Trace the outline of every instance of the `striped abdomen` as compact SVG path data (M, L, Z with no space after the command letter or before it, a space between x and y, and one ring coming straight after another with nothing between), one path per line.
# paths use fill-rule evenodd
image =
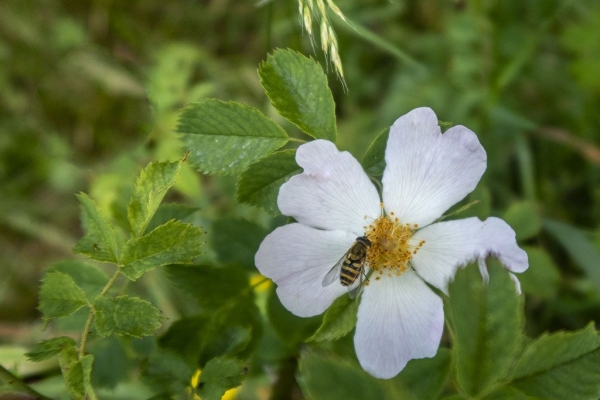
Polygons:
M369 240L365 237L359 237L350 249L343 261L340 273L340 281L343 286L350 286L355 282L362 272L368 249L371 244Z

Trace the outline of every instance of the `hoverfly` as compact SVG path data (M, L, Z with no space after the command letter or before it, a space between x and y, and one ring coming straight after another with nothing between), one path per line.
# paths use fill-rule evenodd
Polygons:
M366 236L362 236L357 238L351 247L331 269L325 276L322 282L323 287L329 286L338 279L343 286L350 287L359 279L359 284L354 288L348 291L350 298L355 298L361 288L364 275L364 266L368 249L372 244Z

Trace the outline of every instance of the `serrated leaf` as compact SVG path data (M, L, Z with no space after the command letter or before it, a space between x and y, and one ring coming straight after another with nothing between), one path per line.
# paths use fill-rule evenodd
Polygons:
M72 397L79 400L86 400L86 394L91 391L90 379L93 360L93 355L86 355L79 360L71 363L63 370L63 374L67 390Z
M199 305L204 309L212 309L223 304L249 287L248 278L247 273L240 267L228 267L216 268L205 266L184 266L175 265L166 267L167 274L171 281L181 290L189 294L198 301Z
M315 400L344 400L385 399L385 392L382 382L370 376L360 368L338 359L331 357L327 357L308 352L304 352L301 357L299 368L299 383L305 397Z
M77 286L73 279L67 274L60 272L50 272L43 278L40 290L40 303L38 308L42 314L44 320L69 316L87 304L87 299L83 290Z
M412 395L415 399L438 399L450 374L451 364L451 352L445 348L439 348L437 354L431 358L416 359L410 360L404 369L395 377L390 381L394 384L399 385L401 389L406 391Z
M263 239L267 235L268 231L262 227L252 222L238 218L226 218L215 221L212 232L214 248L219 258L222 263L237 264L254 269L254 257Z
M272 287L267 302L267 315L271 324L279 338L285 342L295 346L305 341L317 328L320 324L322 319L320 315L308 318L302 318L293 314L282 305L277 295L274 287Z
M187 107L181 115L177 129L185 148L190 151L189 160L201 171L212 174L236 174L242 172L249 164L286 144L288 140L287 133L280 127L256 109L235 102L224 102L213 99L205 99Z
M464 396L477 397L486 393L496 381L503 378L518 349L521 336L522 315L521 304L513 283L505 269L495 264L489 266L490 277L488 286L484 283L476 267L468 267L459 270L449 288L448 308L452 325L451 333L456 370L457 381Z
M55 271L65 273L71 277L74 281L85 293L88 300L91 301L98 295L107 283L109 279L107 275L99 268L95 265L81 260L63 260L53 264L48 268L48 272Z
M583 270L594 285L597 292L600 292L600 268L597 267L600 265L600 253L582 231L571 225L562 222L551 220L544 220L543 226L545 230L549 232L565 249L576 264Z
M530 246L521 247L526 251L528 256L529 268L518 276L523 292L535 295L545 299L550 299L554 297L558 291L560 280L560 274L559 270L548 253L543 249Z
M575 332L562 332L543 335L528 345L514 366L510 386L514 387L528 395L540 398L572 400L596 399L600 397L600 338L591 322L586 328Z
M70 347L74 349L76 345L74 340L69 337L62 336L60 337L54 338L40 342L29 352L25 355L32 361L39 362L53 357L57 355L66 348Z
M189 388L191 379L194 372L194 368L190 367L182 358L170 351L162 349L152 354L144 364L143 375L144 381L157 392L168 393L180 392L186 388Z
M124 296L119 296L114 298L98 297L93 305L96 318L94 319L97 334L101 336L122 335L137 337L154 335L156 330L162 325L163 318L158 309L149 302L136 297Z
M368 175L374 176L378 176L382 175L386 165L385 156L385 151L389 135L389 128L386 128L379 134L377 136L369 146L363 158L361 163Z
M322 324L314 334L307 341L335 340L345 335L355 327L357 319L357 312L359 303L358 299L352 299L348 296L344 295L335 300L327 310L324 315Z
M284 183L292 176L301 172L302 170L297 164L295 160L295 150L292 149L275 152L263 158L252 164L241 174L237 184L236 197L239 202L257 206L274 215L280 214L277 204L277 199L280 187Z
M540 231L542 223L541 217L535 205L530 202L518 202L511 205L504 214L503 218L515 231L517 240L525 240L536 236Z
M197 388L197 394L204 400L220 400L225 392L229 389L239 386L244 379L247 372L247 368L243 362L231 357L224 356L215 358L209 361L204 368L201 373Z
M259 73L262 85L274 108L284 117L297 126L303 131L314 138L325 139L335 142L336 138L335 103L327 82L327 78L319 64L314 60L294 51L278 49L268 56L267 60L260 64Z
M185 224L180 221L172 220L158 227L146 235L139 238L132 238L123 245L121 260L122 264L121 273L131 280L135 280L145 273L159 266L178 263L191 263L193 258L202 254L200 248L204 244L202 240L203 232L198 228L189 224Z
M134 237L138 237L142 235L168 190L175 182L181 169L181 161L171 163L167 162L153 162L143 169L137 179L127 208L128 212L128 219L131 231Z
M117 263L118 257L118 250L116 236L112 228L100 213L94 201L84 193L79 193L77 196L80 202L82 209L82 219L85 230L85 234L76 244L73 249L74 252L82 254L94 260L106 262Z

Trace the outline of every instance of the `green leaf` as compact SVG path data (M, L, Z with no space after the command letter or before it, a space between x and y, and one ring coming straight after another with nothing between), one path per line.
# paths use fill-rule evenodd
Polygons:
M202 240L203 232L198 228L189 224L185 224L180 221L172 220L158 227L143 237L130 239L123 246L121 259L122 263L121 272L131 280L135 280L145 273L159 266L178 263L191 263L193 258L202 254L200 248L204 244Z
M172 352L164 349L160 349L149 357L144 365L143 372L144 381L158 392L167 393L179 392L190 386L192 376L194 372L194 368L190 367L187 363L178 356Z
M117 263L118 257L118 251L115 233L111 227L100 213L94 201L88 197L84 192L77 195L82 207L82 219L85 230L85 234L76 244L73 249L74 252L83 254L92 259L97 261Z
M519 202L512 204L504 214L503 218L515 231L517 240L525 240L537 236L541 228L542 222L541 217L535 205L531 202L525 202Z
M216 311L211 313L199 343L200 353L200 366L202 367L212 358L225 355L229 355L244 359L250 355L258 343L262 334L261 314L254 302L254 297L252 292L240 295L234 300L228 303Z
M521 247L526 251L528 256L529 268L518 276L523 292L535 295L545 299L552 299L558 291L560 279L560 273L558 268L545 250L536 247L528 246Z
M83 290L77 286L73 279L67 274L60 272L50 272L43 278L40 290L40 303L38 308L42 314L44 320L69 316L87 304L87 299Z
M98 297L93 305L96 317L95 324L97 334L101 336L118 335L124 335L136 337L154 335L156 330L162 325L163 316L161 316L160 311L149 302L136 297L124 296L120 296L115 298Z
M471 267L460 269L449 287L448 309L452 323L451 331L458 383L462 393L471 397L477 397L486 393L496 381L503 378L518 349L521 336L522 317L521 302L516 292L515 287L506 270L497 264L492 264L489 268L490 278L488 286L483 282L477 268Z
M167 274L171 281L181 290L189 294L198 301L199 305L204 309L212 309L223 304L249 287L249 283L247 273L240 267L230 267L216 268L205 266L184 266L174 265L166 267Z
M360 368L338 359L319 355L309 352L305 352L301 355L299 370L300 370L299 383L304 395L308 398L315 400L346 400L383 399L385 395L384 387L380 381L370 376Z
M280 187L284 183L292 176L301 172L302 170L297 164L295 160L295 150L292 149L275 152L263 158L252 164L241 174L237 184L236 198L240 202L260 207L273 215L280 214L277 204L277 199Z
M256 224L243 219L233 218L225 218L215 221L213 228L213 237L214 247L221 262L227 264L238 264L249 268L254 269L254 257L262 241L269 231Z
M95 265L81 260L63 260L53 264L48 268L48 272L55 271L64 273L70 276L76 284L78 286L84 291L88 300L91 301L98 295L107 283L109 279L107 275L99 268Z
M288 136L284 130L256 109L235 102L224 102L212 99L205 99L187 107L181 115L177 129L186 148L190 150L189 159L198 169L211 174L236 174L241 172L253 161L266 155L286 144L288 140Z
M439 348L437 354L432 358L414 359L409 362L399 375L398 375L390 381L399 386L404 390L408 391L415 399L438 399L450 374L451 364L450 350L443 348Z
M120 338L114 337L109 337L102 340L94 341L92 346L89 351L94 357L94 367L92 371L92 381L95 387L105 387L110 389L114 389L118 383L127 379L130 362Z
M345 335L355 327L357 319L357 312L359 303L358 299L352 299L348 296L344 295L335 300L331 306L327 310L324 315L322 324L314 334L307 341L335 340Z
M138 237L142 235L164 197L167 191L175 182L181 169L181 161L171 163L165 162L153 162L143 169L137 179L128 206L128 218L131 231L134 237Z
M378 176L382 175L386 165L385 156L385 151L389 135L389 126L379 134L369 146L362 160L361 164L368 175L374 176Z
M200 355L203 336L210 320L209 316L197 316L182 318L172 323L164 334L159 338L159 344L162 348L167 349L172 352L193 367L197 367Z
M593 244L582 231L571 225L557 221L545 219L544 222L544 229L554 237L565 249L573 260L586 274L592 282L597 291L600 292L600 268L597 267L600 265L600 254Z
M532 397L525 394L517 389L510 386L502 386L495 389L483 398L486 400L504 400L508 399L513 400L541 400L536 397ZM459 400L463 400L463 397L459 397Z
M177 203L167 204L162 203L158 208L146 229L148 231L153 230L159 226L164 224L173 219L188 223L192 223L199 213L200 208Z
M246 295L238 298L217 310L193 317L183 318L173 323L159 341L161 346L174 352L191 365L202 366L215 357L227 355L245 358L250 354L260 339L261 331L261 316L250 295Z
M242 362L231 357L218 357L209 361L204 368L201 373L197 388L197 392L203 400L220 400L227 390L239 386L244 379L247 372L247 368Z
M562 332L543 335L528 345L514 366L510 386L518 389L528 395L545 399L556 399L573 400L596 399L600 397L600 338L591 322L586 328L575 332Z
M314 138L325 139L336 142L335 104L324 73L320 65L314 60L294 51L278 49L268 56L267 60L260 64L259 73L262 85L274 108L284 117L297 126L303 131Z
M315 330L320 325L322 318L318 316L307 318L302 318L293 314L282 305L277 295L274 287L272 287L267 302L267 314L270 322L279 338L285 342L296 346L306 340Z
M93 355L86 355L79 360L71 363L66 367L63 373L67 390L72 397L79 400L86 400L86 393L90 393L91 389L90 379L93 361Z
M64 349L68 347L75 349L76 344L74 340L69 337L62 336L60 337L54 338L40 342L29 352L25 355L32 361L39 362L53 357L59 354Z

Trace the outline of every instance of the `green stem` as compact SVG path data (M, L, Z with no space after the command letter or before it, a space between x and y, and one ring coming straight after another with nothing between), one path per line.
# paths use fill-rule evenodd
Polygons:
M279 364L278 376L276 381L273 386L270 398L270 400L279 399L289 399L294 397L293 393L297 385L296 382L295 377L298 367L298 361L296 357L292 357L281 360Z
M33 398L41 400L51 400L51 399L39 393L20 380L19 378L14 375L8 370L0 365L0 387L2 387L2 392L5 397L1 398Z
M90 311L84 327L84 330L82 334L79 352L79 358L82 358L85 354L85 349L87 342L88 337L91 330L91 325L93 321L94 315L93 306L92 308L90 304ZM118 268L111 277L98 296L104 296L120 275L120 271Z

